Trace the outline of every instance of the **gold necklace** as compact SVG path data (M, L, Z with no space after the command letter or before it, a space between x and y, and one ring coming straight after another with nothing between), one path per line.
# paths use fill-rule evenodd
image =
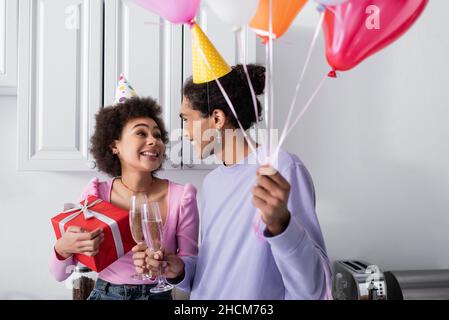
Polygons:
M148 192L148 190L134 190L128 187L124 182L122 178L123 177L119 177L120 181L125 188L130 191L134 194L141 192L149 193ZM154 180L153 178L150 184L150 186L151 186Z

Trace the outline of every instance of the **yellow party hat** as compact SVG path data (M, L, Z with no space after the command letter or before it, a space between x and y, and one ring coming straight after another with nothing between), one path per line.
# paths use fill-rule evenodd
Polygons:
M198 84L205 83L216 79L228 74L232 70L208 38L197 24L193 23L191 28L192 34L192 54L193 76L193 83Z

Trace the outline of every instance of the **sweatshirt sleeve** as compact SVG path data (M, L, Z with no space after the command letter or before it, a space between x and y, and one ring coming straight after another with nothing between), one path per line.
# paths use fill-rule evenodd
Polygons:
M196 190L194 186L188 183L184 188L184 192L182 197L180 209L180 213L177 230L178 256L196 256L198 253L198 239L199 217L196 196Z
M290 222L282 234L270 237L265 231L265 237L271 246L274 258L282 276L286 290L285 299L309 299L313 300L324 299L332 299L331 292L332 275L324 241L315 210L315 193L312 180L308 171L301 163L296 162L279 172L290 184L290 194L288 204L290 214Z
M73 256L68 257L70 258L65 259L62 257L53 249L53 252L51 257L50 266L49 268L50 272L56 280L60 282L66 280L71 274L73 270L73 265L74 267L75 263Z
M194 186L188 183L185 187L183 198L181 204L180 220L179 221L177 234L178 250L178 255L184 262L185 266L184 270L185 274L184 278L173 279L170 281L183 291L190 292L194 275L195 274L196 262L198 251L198 240L199 218L196 196L196 190Z
M67 279L71 274L74 268L73 266L77 263L76 259L72 256L66 259L60 256L53 247L53 250L51 256L49 268L50 272L57 281L63 281ZM92 195L99 196L99 182L98 178L93 178L87 185L83 191L81 196L81 200L84 200L88 195ZM66 208L64 206L64 211Z
M171 279L167 279L170 283L174 284L178 288L186 292L191 292L193 282L196 270L197 256L181 256L180 258L183 260L184 264L184 278Z

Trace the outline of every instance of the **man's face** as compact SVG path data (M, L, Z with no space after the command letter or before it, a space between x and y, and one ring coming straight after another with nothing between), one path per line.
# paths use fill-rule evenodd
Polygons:
M184 136L194 145L197 156L203 159L213 154L213 149L209 146L213 145L214 138L213 134L215 131L211 117L203 118L201 112L193 109L189 101L185 96L183 99L180 109L180 116L183 120L184 124Z

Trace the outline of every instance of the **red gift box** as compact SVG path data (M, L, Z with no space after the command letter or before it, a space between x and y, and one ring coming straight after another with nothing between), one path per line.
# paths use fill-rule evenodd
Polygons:
M129 224L129 214L127 211L117 207L108 202L94 196L90 196L78 205L73 205L73 208L65 211L52 218L51 220L57 239L61 238L62 234L71 226L76 226L81 227L88 231L92 231L100 227L104 230L104 240L100 245L98 254L92 257L81 254L75 254L74 258L94 271L100 272L132 249L135 243L132 237Z

